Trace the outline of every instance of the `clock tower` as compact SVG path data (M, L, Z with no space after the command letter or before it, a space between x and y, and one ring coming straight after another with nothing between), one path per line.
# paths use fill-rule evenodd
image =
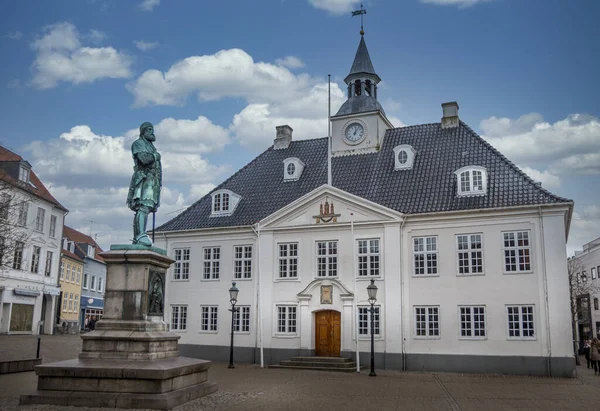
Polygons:
M387 129L393 128L377 98L377 85L381 80L374 70L364 39L364 32L361 31L361 38L356 55L349 74L344 80L347 85L347 101L343 104L335 115L331 117L332 127L332 153L335 156L368 153L377 151L382 143L384 134Z

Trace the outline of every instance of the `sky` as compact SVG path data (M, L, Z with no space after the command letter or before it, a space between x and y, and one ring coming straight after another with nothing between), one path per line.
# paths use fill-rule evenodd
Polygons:
M351 16L351 11L360 8L360 0L224 0L217 2L190 0L21 0L0 5L0 51L4 57L0 69L0 144L25 157L53 194L69 211L66 224L96 238L102 247L130 241L134 214L124 205L132 172L131 144L138 136L138 126L146 120L155 124L157 148L162 155L164 182L157 224L170 220L273 144L276 125L289 124L294 130L294 140L327 136L327 75L332 79L332 113L344 102L344 84L360 39L360 18ZM600 27L597 23L600 3L594 0L365 0L364 35L375 69L382 79L377 96L394 126L440 122L442 102L458 101L461 119L549 191L576 201L568 244L568 254L600 235L600 116Z

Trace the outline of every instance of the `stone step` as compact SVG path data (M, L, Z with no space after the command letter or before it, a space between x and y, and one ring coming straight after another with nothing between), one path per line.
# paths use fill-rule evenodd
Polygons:
M269 368L280 369L285 369L308 370L320 371L339 372L344 372L348 373L352 372L356 372L356 368L328 367L322 367L300 366L274 365L270 365Z
M345 363L352 362L352 358L340 357L323 357L311 356L307 357L297 356L299 357L294 357L289 360L291 361L295 361L318 362L322 362L341 363Z
M334 367L343 368L356 368L356 362L329 362L319 361L321 362L315 361L302 361L286 360L280 362L280 365L285 366L311 367L319 367L336 368Z

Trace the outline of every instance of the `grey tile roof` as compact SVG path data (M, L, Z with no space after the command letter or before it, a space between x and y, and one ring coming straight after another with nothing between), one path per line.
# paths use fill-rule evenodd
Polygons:
M400 212L412 214L558 203L566 203L572 201L554 195L537 184L461 121L459 128L442 130L440 123L425 124L387 130L380 152L375 153L334 157L332 162L333 186ZM241 226L255 223L327 182L327 138L313 140L293 141L288 149L275 150L271 147L215 189L229 189L243 197L232 217L211 217L211 195L207 195L176 217L159 227L157 231L173 231L205 228ZM455 170L468 165L484 166L488 172L488 192L486 196L458 197ZM393 148L400 144L409 144L417 151L412 170L395 171ZM289 157L297 157L307 165L299 181L283 182L283 160Z
M366 95L362 95L349 98L342 105L338 111L333 117L341 116L350 114L354 114L370 112L379 110L384 116L385 114L383 108L377 99L373 97Z
M350 72L346 78L345 81L351 76L356 74L365 73L373 75L379 78L375 71L363 36L361 38Z

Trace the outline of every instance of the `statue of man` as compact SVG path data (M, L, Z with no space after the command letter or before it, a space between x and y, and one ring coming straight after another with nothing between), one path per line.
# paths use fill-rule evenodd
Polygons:
M131 149L134 162L134 173L132 177L128 193L127 204L130 209L136 213L134 219L134 235L133 244L138 244L152 246L152 241L146 233L148 215L152 212L156 212L160 204L160 191L162 184L162 176L161 157L152 143L156 140L154 133L154 129L152 124L148 122L144 122L140 127L140 137L132 145Z

